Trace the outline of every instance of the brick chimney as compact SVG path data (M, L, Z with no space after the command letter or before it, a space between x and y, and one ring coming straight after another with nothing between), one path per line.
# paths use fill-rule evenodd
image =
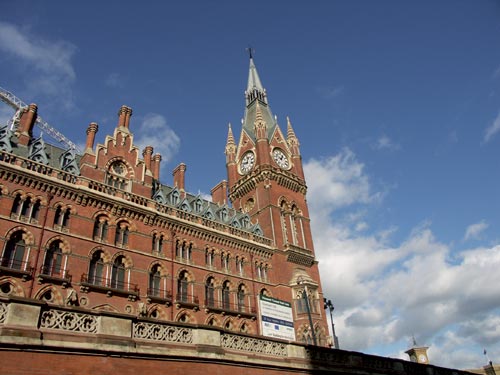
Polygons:
M146 168L146 170L152 172L152 164L151 166L153 151L153 147L151 146L146 146L142 153L144 160Z
M118 122L117 127L120 128L124 128L128 130L130 122L130 118L132 114L132 109L126 105L122 105L118 113Z
M160 176L160 163L162 158L160 154L158 153L153 156L153 157L151 165L152 169L153 177L154 179L159 180Z
M18 127L19 137L19 143L24 145L28 145L32 137L32 133L35 122L37 118L37 104L30 104L27 109L22 112Z
M186 166L184 163L180 163L173 171L172 173L173 177L173 181L174 187L177 187L181 193L182 196L185 196L185 176Z
M227 204L228 198L227 199L227 194L228 184L226 180L223 180L218 184L211 190L212 200L212 202L216 203L220 205Z
M98 124L94 122L93 122L89 124L89 125L86 132L87 136L86 141L85 152L92 152L93 148L94 148L95 136L98 130Z

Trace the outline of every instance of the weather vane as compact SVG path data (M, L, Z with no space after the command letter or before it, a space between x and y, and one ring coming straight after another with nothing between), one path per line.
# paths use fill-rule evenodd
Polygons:
M246 49L246 50L249 54L250 59L254 58L253 57L253 53L256 51L250 46L247 48Z

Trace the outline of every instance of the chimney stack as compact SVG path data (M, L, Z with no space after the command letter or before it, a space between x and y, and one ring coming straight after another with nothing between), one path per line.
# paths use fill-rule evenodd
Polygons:
M152 164L152 168L153 178L157 180L159 180L160 176L160 163L162 158L160 154L158 153L153 156Z
M24 145L28 145L32 137L33 128L37 118L37 105L32 103L28 107L27 109L23 110L19 123L18 129L19 133L19 143Z
M227 192L228 184L226 180L224 180L217 184L211 191L212 198L212 202L213 202L220 205L227 204L228 200L227 196Z
M185 176L186 166L184 163L180 163L173 171L172 176L173 174L173 179L174 187L176 187L182 192L186 191L185 190Z
M95 137L96 134L98 130L98 124L94 122L93 122L89 124L89 125L86 132L87 136L86 141L85 152L90 151L92 151L94 147Z
M153 151L153 147L151 146L146 146L142 154L143 156L146 168L148 171L152 172L151 168L152 164L151 166Z

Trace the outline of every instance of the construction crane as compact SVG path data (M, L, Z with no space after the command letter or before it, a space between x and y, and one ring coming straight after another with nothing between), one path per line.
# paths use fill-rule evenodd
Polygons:
M14 116L10 119L8 124L12 131L17 127L20 118L21 112L29 106L24 103L21 99L17 97L12 93L5 89L0 86L0 100L1 100L13 108L16 112ZM42 131L46 133L52 138L66 147L74 150L78 152L79 151L76 145L57 130L51 126L46 122L37 114L36 124Z

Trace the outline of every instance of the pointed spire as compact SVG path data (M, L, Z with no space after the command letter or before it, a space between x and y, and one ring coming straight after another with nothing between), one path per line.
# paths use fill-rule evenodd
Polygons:
M255 116L254 127L255 135L257 140L262 139L267 137L267 124L263 116L261 106L257 100L255 108Z
M236 152L236 145L233 134L231 126L231 123L229 123L228 126L228 132L227 141L225 149L225 153L226 155L235 154Z
M294 131L290 120L288 116L287 117L287 142L293 154L298 155L300 154L299 149L300 144L297 137L296 136Z
M295 138L296 140L296 136L292 127L292 125L289 117L288 116L286 117L287 121L287 138Z
M250 54L249 76L248 77L247 89L245 92L246 102L247 106L255 100L257 99L266 104L267 102L266 91L262 85L255 65L253 59L252 55Z

